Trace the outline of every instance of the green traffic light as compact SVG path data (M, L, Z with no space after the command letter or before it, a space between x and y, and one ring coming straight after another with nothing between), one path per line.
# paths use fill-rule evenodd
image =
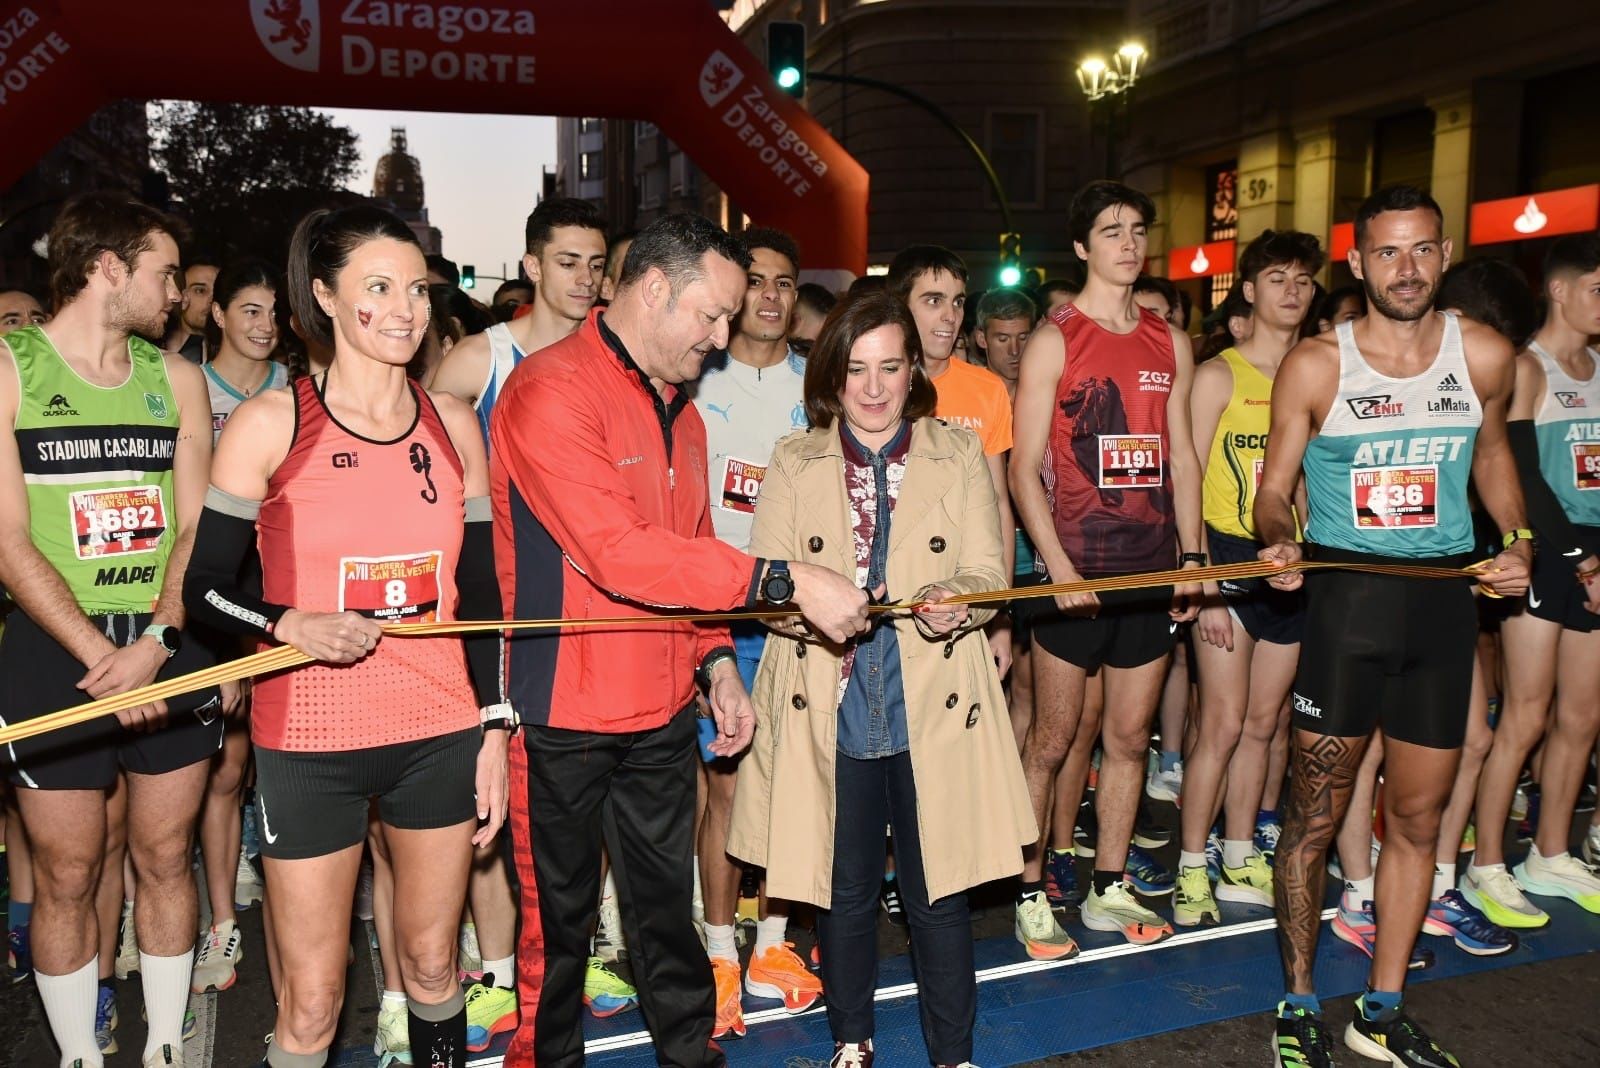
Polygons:
M777 82L782 89L791 89L799 84L801 75L799 70L792 66L785 66L777 73Z
M1007 287L1013 287L1019 285L1022 280L1022 271L1017 265L1006 265L999 271L999 279L1002 286Z

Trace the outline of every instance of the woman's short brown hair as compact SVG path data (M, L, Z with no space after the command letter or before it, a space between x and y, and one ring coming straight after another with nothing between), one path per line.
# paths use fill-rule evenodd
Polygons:
M877 291L842 300L826 318L808 356L803 388L806 415L813 426L826 429L845 414L840 398L846 382L851 352L859 339L867 333L884 326L897 326L902 334L905 353L910 362L911 384L903 415L907 421L933 415L938 398L925 369L918 328L907 306L887 292Z

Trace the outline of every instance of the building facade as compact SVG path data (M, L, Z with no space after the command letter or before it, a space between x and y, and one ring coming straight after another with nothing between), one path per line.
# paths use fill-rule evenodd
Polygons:
M391 127L391 149L375 164L373 197L400 217L417 237L425 253L438 255L442 247L442 232L430 223L425 200L425 188L419 159L409 153L405 127Z

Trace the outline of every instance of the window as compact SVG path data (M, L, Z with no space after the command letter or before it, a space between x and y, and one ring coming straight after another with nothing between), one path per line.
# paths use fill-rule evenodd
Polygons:
M1229 161L1208 169L1206 179L1207 196L1210 207L1206 225L1206 242L1236 239L1238 234L1237 186L1237 161ZM1222 303L1236 278L1233 273L1213 275L1210 280L1211 285L1204 295L1203 310L1208 312Z
M603 176L603 153L599 151L583 152L580 157L580 180L585 181L600 180Z
M583 133L601 132L603 120L598 118L586 117L579 120L579 131Z
M1043 112L1036 110L1024 111L991 111L986 115L987 151L1001 186L1012 206L1039 206L1042 197L1043 175L1042 170Z
M1372 188L1376 190L1392 184L1406 184L1428 189L1432 183L1433 150L1435 115L1431 109L1424 108L1379 119L1374 128L1373 149Z

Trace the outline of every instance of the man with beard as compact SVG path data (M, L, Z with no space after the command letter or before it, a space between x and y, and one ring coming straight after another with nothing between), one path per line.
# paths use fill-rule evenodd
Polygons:
M1397 185L1372 194L1357 213L1349 267L1366 288L1369 315L1302 342L1285 358L1273 387L1268 451L1253 513L1264 560L1290 565L1306 556L1336 562L1460 567L1472 561L1475 542L1467 494L1469 475L1503 534L1503 547L1481 579L1496 594L1520 597L1527 588L1533 546L1505 423L1514 379L1511 345L1488 327L1432 310L1436 287L1452 253L1437 203L1420 189ZM1332 1065L1332 1044L1313 988L1313 964L1326 876L1326 858L1373 732L1382 727L1388 760L1384 794L1386 837L1377 872L1373 958L1367 989L1345 1034L1346 1045L1364 1057L1420 1068L1457 1063L1405 1014L1401 995L1413 948L1428 908L1440 818L1453 786L1467 724L1477 618L1466 582L1339 571L1319 573L1308 582L1302 654L1293 691L1293 785L1273 870L1280 946L1287 987L1277 1015L1275 1063L1310 1068ZM1303 465L1309 509L1304 548L1297 540L1292 498ZM1268 580L1278 590L1300 589L1302 573L1287 571Z
M12 431L0 435L0 581L17 605L0 643L0 711L12 723L205 667L208 661L200 643L186 640L181 587L208 478L212 436L209 396L199 368L143 339L162 335L169 310L179 301L177 222L125 195L95 192L63 206L49 237L51 287L57 308L48 336L35 325L12 331L0 346L0 417ZM107 792L122 769L128 781L127 841L140 888L135 920L149 1030L144 1065L180 1065L198 911L189 853L210 761L222 742L222 725L215 688L13 743L8 753L38 877L30 931L37 985L64 1064L101 1065L95 1034L99 931L94 905L108 836Z
M180 353L191 363L202 364L206 359L206 324L210 321L214 282L219 272L219 266L208 256L200 256L182 268L178 283L181 295L179 313L169 324L170 332L163 343L163 349Z

